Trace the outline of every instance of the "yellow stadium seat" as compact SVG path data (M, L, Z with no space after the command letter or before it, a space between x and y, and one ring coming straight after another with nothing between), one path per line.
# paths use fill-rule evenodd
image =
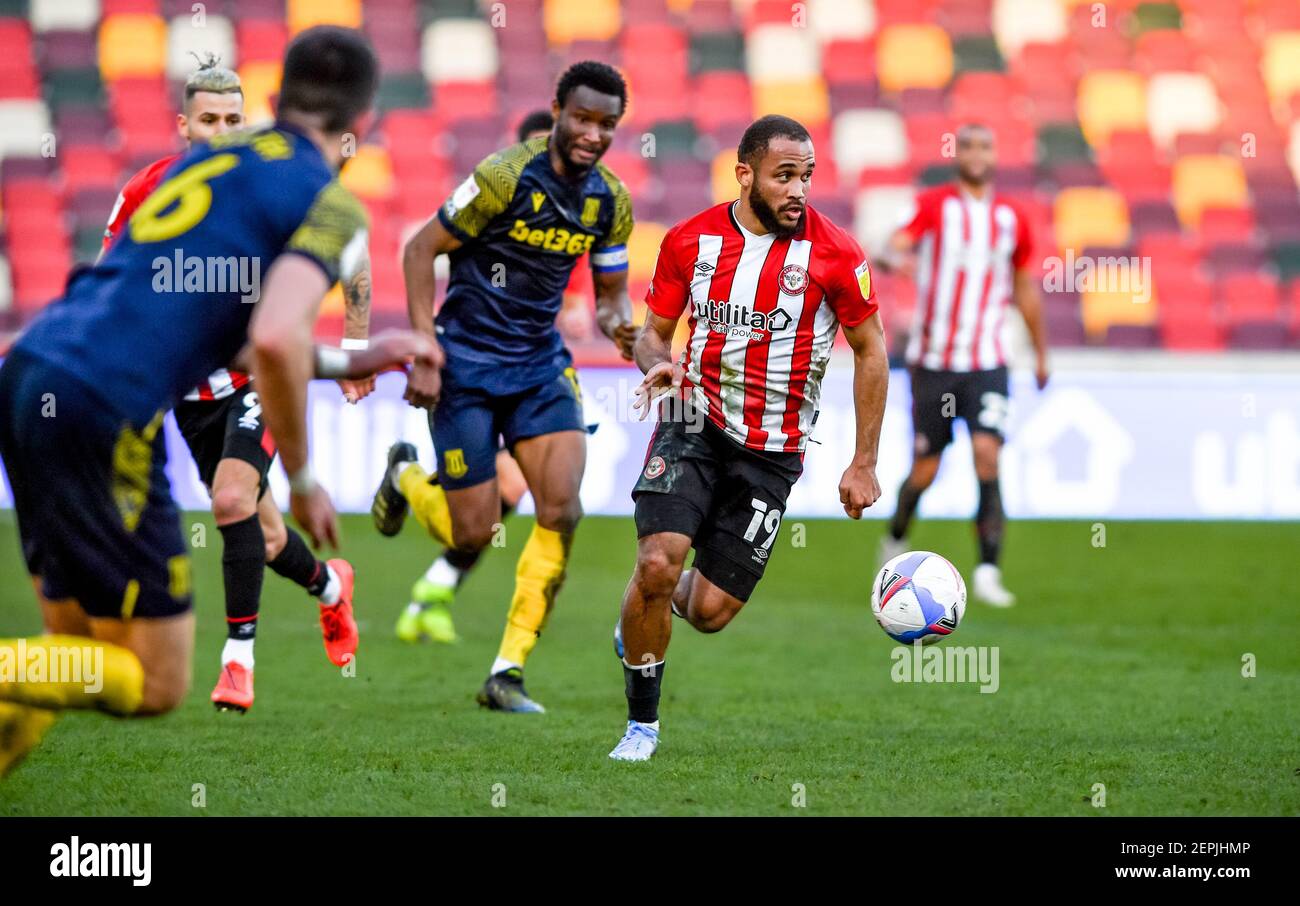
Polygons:
M953 74L954 60L951 42L947 33L940 27L926 24L900 24L888 26L880 32L877 39L877 74L881 86L885 91L894 92L909 88L941 88L947 85Z
M735 198L738 191L738 186L735 179L735 166L737 161L735 149L729 148L719 152L712 161L711 176L712 197L715 204Z
M273 120L272 96L278 93L281 74L281 64L277 61L255 61L244 64L238 71L240 76L245 103L245 118L249 125L257 125Z
M108 16L101 25L98 43L99 69L104 80L111 81L128 77L151 77L161 75L164 71L167 59L167 25L160 16L146 14L123 14Z
M618 0L546 0L543 13L544 26L550 45L565 45L580 40L604 41L616 38L621 26L621 9Z
M362 25L362 15L361 0L288 0L286 14L286 19L291 36L311 26L327 24L358 28Z
M1129 273L1129 262L1122 258L1115 262L1114 269L1107 267L1105 278L1098 281L1099 286L1086 287L1080 297L1084 330L1090 338L1098 340L1104 339L1107 328L1113 325L1151 326L1156 323L1157 306L1150 293L1135 292L1133 288L1140 285L1141 275Z
M390 197L395 189L391 162L387 151L380 145L362 145L342 169L340 175L340 180L343 185L359 197L369 199L382 199Z
M1062 190L1056 197L1054 208L1054 230L1059 248L1063 250L1072 249L1078 253L1091 246L1110 247L1126 245L1129 240L1129 220L1126 202L1121 194L1109 188L1075 187Z
M1188 155L1177 160L1173 166L1172 183L1174 206L1180 222L1190 228L1198 228L1202 212L1209 207L1239 208L1249 206L1249 197L1245 175L1239 160L1224 155Z
M1275 103L1283 103L1300 90L1300 31L1275 32L1265 38L1261 63L1262 74L1271 99Z
M643 221L636 224L628 241L629 279L633 281L648 280L652 278L659 248L667 229L663 224L651 221Z
M1085 74L1079 82L1077 99L1078 117L1084 135L1094 148L1103 148L1108 144L1111 133L1117 130L1142 130L1147 128L1146 88L1141 76L1135 72L1118 70L1096 70Z
M753 101L755 118L770 114L780 114L791 117L811 127L823 124L828 120L830 111L829 99L824 82L819 78L793 82L770 82L758 83L753 86Z

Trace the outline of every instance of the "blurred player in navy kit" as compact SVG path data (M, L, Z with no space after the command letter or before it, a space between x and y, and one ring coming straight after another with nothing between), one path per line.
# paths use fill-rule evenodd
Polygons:
M578 259L589 252L595 287L598 325L629 360L634 335L627 292L627 241L633 221L628 190L601 161L626 106L626 84L614 68L589 60L570 67L559 79L552 107L555 123L552 132L512 146L486 158L404 248L404 271L412 326L435 338L433 260L449 253L452 268L446 299L437 317L436 337L447 357L444 368L415 367L406 396L414 405L435 406L429 422L438 459L436 481L416 463L416 449L405 441L394 445L372 509L380 532L397 534L409 507L434 539L456 550L477 551L489 545L502 516L496 461L502 439L518 464L536 503L536 523L518 561L515 589L501 646L477 701L487 708L515 712L543 711L523 688L523 666L543 628L562 583L581 508L579 490L586 459L586 433L576 373L556 324L566 286Z

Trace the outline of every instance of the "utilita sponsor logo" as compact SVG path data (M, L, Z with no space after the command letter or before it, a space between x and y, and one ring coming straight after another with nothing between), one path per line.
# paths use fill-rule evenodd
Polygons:
M728 333L737 336L760 336L765 333L782 331L790 325L792 319L789 313L779 308L771 312L758 312L746 305L708 300L693 302L693 309L696 319L705 321L713 332Z
M79 836L72 836L69 843L55 843L51 848L50 872L52 877L116 877L131 878L133 886L142 887L151 883L151 843L108 843L80 842Z

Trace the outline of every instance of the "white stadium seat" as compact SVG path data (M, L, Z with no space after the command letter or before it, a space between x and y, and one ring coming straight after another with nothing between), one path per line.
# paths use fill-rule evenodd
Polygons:
M914 208L916 191L911 185L872 186L858 193L855 200L854 235L870 257L878 257L884 253L890 236L908 221Z
M835 118L832 125L832 140L834 159L842 177L856 174L864 168L883 168L899 166L908 162L909 146L903 120L897 112L886 109L857 109L844 111Z
M1221 124L1222 114L1218 96L1211 80L1205 74L1190 72L1160 72L1151 76L1147 85L1147 114L1150 134L1155 144L1168 148L1172 146L1178 134L1212 132Z
M202 27L195 27L192 16L182 15L173 18L168 24L166 73L170 79L183 80L193 72L197 65L194 54L202 58L211 53L218 55L221 65L234 70L237 66L236 45L233 26L227 18L217 15L208 15Z
M432 83L469 81L474 83L494 79L498 70L498 57L496 41L491 26L485 21L474 19L442 19L427 25L422 38L422 71L426 79Z
M52 133L49 112L42 100L0 100L0 159L10 156L36 157L41 155L46 135Z
M1025 44L1033 42L1054 43L1065 38L1068 32L1068 21L1063 4L1051 0L995 0L993 11L993 32L1004 58L1014 58Z
M876 30L877 19L874 4L871 0L812 0L808 5L809 25L821 42L836 40L856 40L870 37Z
M746 42L746 64L749 77L753 82L791 82L812 79L820 76L820 59L819 46L809 29L780 25L766 24L754 28Z
M101 10L99 0L31 0L29 15L33 31L42 32L57 30L70 30L77 31L94 30L99 23Z

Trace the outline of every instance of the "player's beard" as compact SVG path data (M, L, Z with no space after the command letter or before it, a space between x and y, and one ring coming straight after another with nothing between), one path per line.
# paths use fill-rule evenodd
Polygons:
M798 233L803 226L806 215L806 206L801 212L798 220L793 226L787 225L779 219L776 209L765 200L759 191L752 191L749 196L749 204L755 216L764 227L779 239L786 239Z
M581 177L588 173L603 156L603 152L598 152L591 165L581 165L574 162L571 157L576 141L572 134L564 130L562 126L555 130L555 140L561 162L567 176L574 179Z

